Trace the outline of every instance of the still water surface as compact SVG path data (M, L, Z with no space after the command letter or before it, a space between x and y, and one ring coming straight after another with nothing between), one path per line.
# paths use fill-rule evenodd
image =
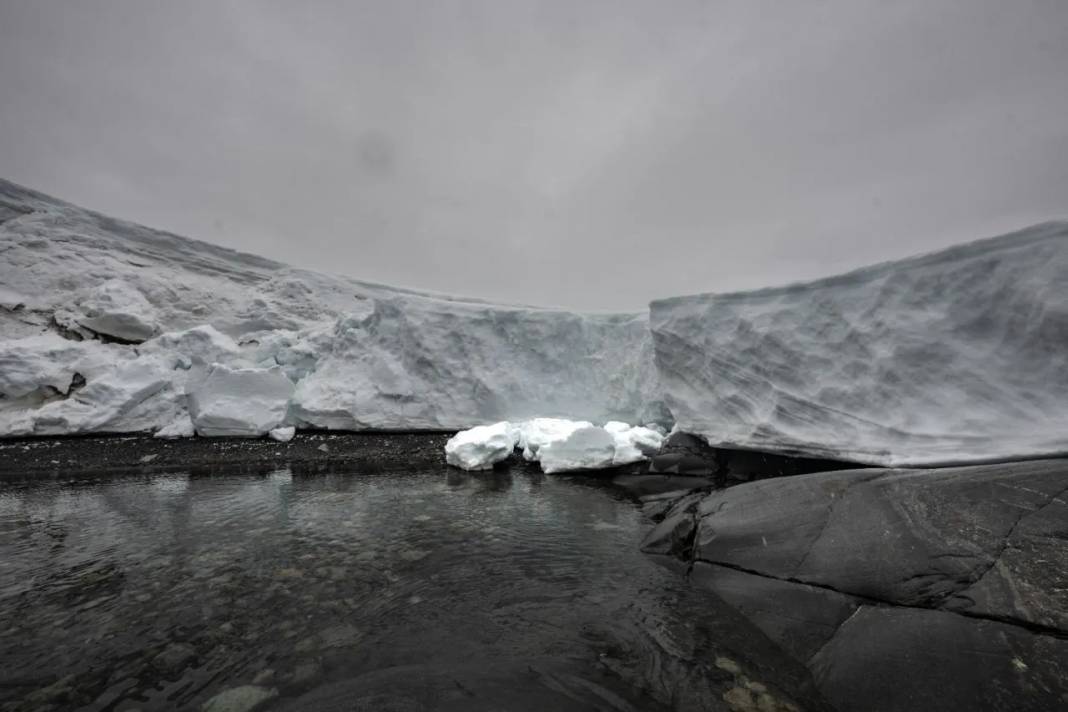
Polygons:
M789 710L786 699L798 700L805 678L731 610L637 549L650 525L633 501L593 479L548 477L532 472L467 474L435 468L424 472L295 476L287 469L263 475L244 474L103 476L64 481L0 481L0 710L209 710L286 709L362 710L731 709L724 698Z

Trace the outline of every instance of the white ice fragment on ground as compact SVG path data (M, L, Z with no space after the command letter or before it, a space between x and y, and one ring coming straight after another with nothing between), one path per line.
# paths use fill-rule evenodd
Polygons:
M172 421L155 432L154 437L164 439L172 439L192 437L195 435L195 429L188 413L183 411Z
M517 440L517 432L515 427L505 420L491 425L478 426L458 433L445 444L446 463L467 470L482 470L491 469L493 465L507 458L514 450Z
M121 279L112 279L95 287L86 295L67 308L78 324L94 332L127 341L142 342L159 332L156 310L139 290Z
M189 410L197 433L203 436L259 437L282 425L287 414L289 402L293 392L293 384L280 368L234 368L221 364L215 364L202 382L191 387L188 393Z
M609 467L642 461L659 451L663 438L657 431L641 426L634 427L619 421L610 421L603 427L596 427L588 422L554 418L538 418L517 423L502 422L461 431L446 444L446 459L449 464L469 470L488 469L508 456L515 446L522 448L524 459L539 462L546 473Z
M553 442L565 439L576 430L594 425L587 421L577 421L558 418L535 418L515 424L518 434L518 446L523 452L524 459L531 461L537 461L539 449Z
M620 421L610 421L604 425L604 429L614 436L616 444L616 451L613 461L613 465L623 465L642 461L659 452L664 436L658 431L648 427L630 425Z
M616 450L612 465L623 465L643 461L658 453L662 445L664 438L662 434L653 429L641 426L632 427L625 423L614 421L605 424L605 430L613 435L616 445Z
M563 439L551 442L539 449L538 457L542 470L546 473L554 473L572 470L601 469L613 465L616 451L616 437L601 427L588 426L576 429Z
M285 426L283 427L275 428L269 431L270 438L276 441L284 443L292 440L295 434L295 428L292 426Z

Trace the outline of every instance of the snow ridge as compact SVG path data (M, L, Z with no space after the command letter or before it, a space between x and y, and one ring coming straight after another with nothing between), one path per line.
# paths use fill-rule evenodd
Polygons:
M554 416L641 421L657 413L651 339L645 314L582 314L481 301L392 288L333 275L315 273L100 215L0 180L0 436L98 432L156 431L162 438L198 434L259 436L286 426L345 429L458 429L493 420ZM267 389L254 398L250 383Z

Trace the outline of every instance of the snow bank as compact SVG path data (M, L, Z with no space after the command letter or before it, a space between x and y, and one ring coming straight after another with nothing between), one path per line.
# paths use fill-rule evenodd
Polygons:
M216 364L235 370L278 367L295 386L289 400L287 425L342 429L460 429L486 422L527 419L549 412L600 422L612 419L636 421L661 413L646 314L581 314L415 292L295 269L279 263L102 216L0 180L0 252L0 363L21 364L0 372L0 436L44 432L153 431L167 438L189 433L187 393L200 394L198 433L263 432L282 409L271 397L270 417L241 414L235 403L218 412L206 404L202 382ZM164 385L137 403L116 393L117 403L100 403L99 417L87 417L88 403L48 405L54 413L45 419L38 409L67 393L77 372L88 390L97 379L116 378L123 363L142 359Z
M588 422L551 418L538 418L516 423L504 421L463 431L451 438L444 447L448 464L468 470L490 469L495 463L505 460L518 446L527 461L537 461L545 473L598 469L642 461L659 451L663 438L659 432L645 427L632 427L625 423L612 421L599 428Z
M736 294L691 296L652 302L651 325L664 396L681 430L702 435L714 446L783 451L883 465L934 465L1068 453L1068 223L1055 223L909 260L881 265L813 283Z

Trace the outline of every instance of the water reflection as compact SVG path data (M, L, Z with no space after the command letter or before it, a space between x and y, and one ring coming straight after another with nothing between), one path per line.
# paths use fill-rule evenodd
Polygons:
M504 471L473 474L436 470L386 474L295 474L287 469L234 477L215 472L54 482L0 482L0 702L5 710L68 709L115 710L196 708L225 691L252 685L268 707L343 705L357 697L419 710L413 690L430 695L431 709L448 705L434 685L465 686L476 698L457 697L457 709L493 708L534 709L534 703L577 709L698 709L722 705L722 696L743 677L797 689L804 678L734 614L637 551L647 525L634 504L580 480ZM736 661L734 668L715 665L720 658Z

